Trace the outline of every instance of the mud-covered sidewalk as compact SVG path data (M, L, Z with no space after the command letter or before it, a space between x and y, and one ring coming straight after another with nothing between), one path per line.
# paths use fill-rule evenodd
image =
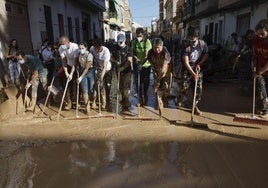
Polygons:
M0 160L1 171L0 176L0 187L267 187L268 161L268 126L233 122L234 114L246 114L250 115L252 107L252 98L241 93L237 84L233 83L205 83L203 98L200 105L203 115L199 117L195 116L193 120L208 124L208 128L200 129L190 126L190 111L186 109L176 109L175 107L165 108L161 120L149 121L123 120L121 116L117 118L93 118L85 120L65 120L61 116L60 120L44 118L35 118L29 113L15 115L0 122L0 147L1 151ZM141 108L141 116L158 119L158 112L152 106ZM62 112L67 117L74 116L76 111ZM133 106L134 111L138 110Z

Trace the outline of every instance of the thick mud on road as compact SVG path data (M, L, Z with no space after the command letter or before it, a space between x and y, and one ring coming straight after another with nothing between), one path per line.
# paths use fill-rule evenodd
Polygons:
M162 120L149 121L123 120L121 116L117 118L95 118L80 120L67 120L63 117L75 117L75 111L63 111L59 121L55 119L56 112L52 110L46 112L54 118L36 118L30 113L14 115L0 122L0 187L54 187L76 188L81 187L115 187L199 187L203 188L228 187L234 188L243 187L268 187L268 165L267 161L268 155L268 127L263 125L239 123L233 121L234 114L246 114L250 115L252 107L252 98L242 94L236 83L205 83L204 88L204 93L200 108L203 112L203 116L195 116L193 120L209 125L204 129L199 129L190 126L190 109L177 109L173 106L174 102L171 98L170 108L164 108ZM151 106L141 108L141 116L158 119L158 111ZM137 108L133 106L133 112L137 113ZM93 116L99 113L92 111Z

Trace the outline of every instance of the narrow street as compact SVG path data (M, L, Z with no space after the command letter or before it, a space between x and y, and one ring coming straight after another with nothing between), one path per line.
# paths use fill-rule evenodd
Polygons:
M250 115L252 107L252 98L241 93L237 83L205 83L203 99L200 105L203 115L199 117L194 116L194 120L200 122L209 124L207 129L199 129L190 126L190 110L177 110L172 105L172 99L170 103L171 108L165 108L162 119L158 121L123 120L121 116L117 118L94 118L87 120L65 120L61 117L59 121L42 118L33 118L31 113L17 115L1 122L0 131L0 146L1 150L0 163L1 167L0 182L0 187L139 187L263 187L268 187L266 179L268 168L267 160L268 154L268 126L248 124L233 122L234 113ZM141 108L141 116L158 118L158 112L152 106ZM63 115L67 117L76 115L74 110L72 111L63 111ZM92 110L92 114L98 114ZM133 106L134 112L137 108Z

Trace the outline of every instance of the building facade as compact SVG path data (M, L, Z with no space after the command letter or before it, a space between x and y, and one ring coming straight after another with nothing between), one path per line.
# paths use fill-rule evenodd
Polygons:
M104 32L103 27L104 21L102 13L105 11L105 0L93 0L89 1L81 0L56 0L58 1L44 0L39 1L33 0L0 0L0 16L3 21L0 26L2 52L12 38L16 38L21 48L27 53L33 53L38 46L46 39L50 40L52 42L57 42L61 35L65 35L69 37L71 41L78 42L83 41L88 42L95 38L104 38Z

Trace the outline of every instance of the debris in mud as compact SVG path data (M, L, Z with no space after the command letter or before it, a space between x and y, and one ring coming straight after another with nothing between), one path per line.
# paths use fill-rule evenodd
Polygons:
M6 94L3 90L2 88L0 91L0 104L1 104L7 100L8 100L8 98Z

